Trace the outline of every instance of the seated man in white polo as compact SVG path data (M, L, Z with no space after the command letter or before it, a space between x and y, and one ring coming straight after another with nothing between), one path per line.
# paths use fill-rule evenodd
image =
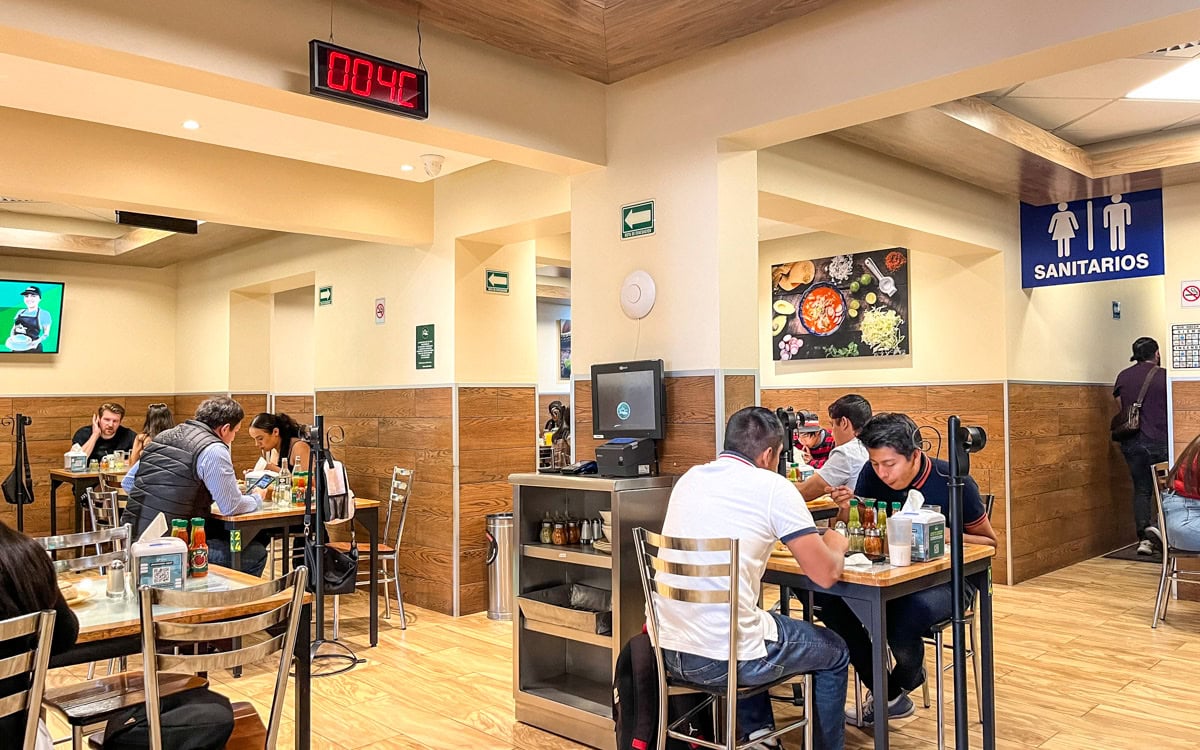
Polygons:
M758 608L761 579L776 541L783 541L814 583L831 586L841 575L847 538L835 533L820 534L795 486L775 471L785 439L784 428L771 410L750 406L732 415L726 428L724 450L715 461L688 470L673 488L663 528L664 535L688 538L738 538L739 543L738 683L743 686L761 685L791 674L814 673L815 746L820 750L842 749L844 736L842 713L846 695L848 654L842 638L825 628ZM665 667L674 678L701 685L724 685L729 649L728 606L679 603L656 597ZM739 734L750 739L772 732L774 724L768 695L764 692L738 703ZM774 740L761 747L778 746Z

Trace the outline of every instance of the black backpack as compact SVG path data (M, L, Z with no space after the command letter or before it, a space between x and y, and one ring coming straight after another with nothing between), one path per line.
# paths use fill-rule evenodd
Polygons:
M161 698L162 747L172 750L223 750L233 731L235 722L230 701L224 696L204 687ZM145 750L150 747L148 724L144 704L121 712L108 720L105 730L103 746L104 750Z
M619 654L614 677L613 694L613 714L615 725L617 750L653 750L658 731L658 694L657 667L653 649L648 635L644 631L630 639ZM699 694L686 694L671 697L668 707L668 716L673 718L685 714L706 697ZM696 738L710 740L714 736L710 711L705 710L693 719L689 729ZM685 750L698 746L670 738L667 742L667 750Z

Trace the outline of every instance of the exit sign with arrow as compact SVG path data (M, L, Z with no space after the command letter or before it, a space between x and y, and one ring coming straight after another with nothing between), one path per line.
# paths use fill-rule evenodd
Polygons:
M485 290L488 292L505 294L509 294L509 272L505 271L490 270L486 270L485 275Z
M621 240L650 235L655 233L655 211L653 199L621 206Z

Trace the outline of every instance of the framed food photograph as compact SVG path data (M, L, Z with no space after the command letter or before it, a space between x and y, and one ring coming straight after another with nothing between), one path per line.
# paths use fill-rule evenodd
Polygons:
M571 380L571 323L570 319L558 319L559 345L559 380Z
M902 356L909 354L909 251L896 247L859 253L838 255L773 265L771 271L771 305L770 316L773 361L781 361L852 357Z

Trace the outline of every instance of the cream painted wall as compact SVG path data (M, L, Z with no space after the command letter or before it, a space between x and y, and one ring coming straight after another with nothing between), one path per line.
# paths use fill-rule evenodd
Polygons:
M60 354L5 356L0 361L0 395L56 395L159 394L175 392L176 337L176 273L174 269L145 269L66 261L0 257L0 278L65 281L63 318L56 322L62 335Z
M271 392L277 394L308 394L314 392L316 351L314 336L316 301L316 288L310 284L296 289L278 292L273 295L273 311L270 328L271 380Z
M536 306L537 324L538 389L540 393L568 393L570 389L570 381L560 378L560 357L558 321L571 319L571 308L569 302L560 304L538 301Z
M455 269L455 331L454 338L456 382L489 384L534 383L538 380L537 320L535 292L535 241L530 240L498 247L485 243L462 241L457 242ZM509 275L509 294L486 292L485 278L489 270L507 271Z
M270 391L271 379L271 325L273 301L270 292L259 292L229 291L228 296L227 336L229 369L227 385L216 389L239 393L263 393ZM214 302L219 300L219 291L214 297Z
M181 392L228 389L230 338L229 291L303 274L313 274L316 286L333 285L334 303L314 311L313 334L320 347L313 375L314 388L386 386L449 382L451 370L447 355L451 347L449 333L453 315L452 265L421 249L305 236L288 236L241 248L204 260L180 264L178 300L178 387ZM435 370L415 370L415 325L436 323L439 336ZM388 298L387 324L374 325L374 302L377 297ZM270 349L258 355L262 373L270 373Z
M850 385L903 384L999 380L1004 378L1004 351L997 343L1004 333L1003 260L999 254L947 257L910 246L910 329L910 356L772 362L770 268L771 264L844 253L862 252L890 246L826 233L815 233L760 243L758 279L760 381L763 386Z

